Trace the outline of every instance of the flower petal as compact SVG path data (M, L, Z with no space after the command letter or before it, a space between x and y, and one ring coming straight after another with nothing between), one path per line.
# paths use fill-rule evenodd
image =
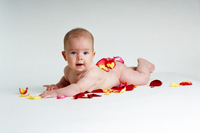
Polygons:
M79 93L73 96L74 99L83 98L89 98L87 97L86 97L84 93Z
M108 72L110 70L106 67L107 61L107 59L105 58L103 58L97 62L96 65L100 68Z
M191 85L193 84L189 81L187 80L182 82L179 84L184 86L185 85Z
M103 93L105 92L101 89L96 89L98 90L93 90L92 93Z
M162 84L163 83L159 80L153 80L150 84L149 86L152 88L156 86L161 86Z
M131 84L126 86L126 91L131 91L138 86Z
M88 99L89 98L93 98L93 95L91 94L87 94Z
M112 89L114 93L121 93L125 92L126 88L127 87L121 88L123 87L113 87Z
M178 83L170 83L171 87L177 87L182 86Z
M23 88L19 88L20 95L21 94L26 94L28 90L28 86L25 91Z
M62 95L64 96L57 97L57 99L63 99L67 97L68 96Z

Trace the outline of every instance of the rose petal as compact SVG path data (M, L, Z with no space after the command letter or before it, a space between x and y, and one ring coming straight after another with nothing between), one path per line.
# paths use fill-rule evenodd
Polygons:
M95 94L93 92L92 96L95 97L101 97L101 95Z
M170 83L170 86L173 87L177 87L182 86L178 83Z
M25 92L23 88L19 88L20 95L21 94L26 94L28 90L28 88L27 86Z
M57 97L57 99L63 99L67 97L68 96L62 95L64 96Z
M88 98L84 96L86 95L83 93L79 93L73 96L74 99L83 98Z
M159 80L153 80L150 84L149 86L152 88L156 86L161 86L162 84L163 83Z
M184 86L185 85L191 85L193 84L189 81L184 81L179 84Z
M93 95L91 94L87 94L88 99L89 98L93 98Z
M119 56L117 56L113 58L115 60L120 62L124 64L124 60Z
M103 93L105 92L101 89L96 89L98 90L93 90L92 93Z
M127 86L127 82L123 83L122 82L119 86L119 87L123 87Z
M112 69L116 66L116 63L114 62L109 62L105 65L109 68Z
M105 65L105 67L107 63L107 59L105 58L103 58L96 63L97 66L101 65Z
M114 93L121 93L125 91L127 89L125 88L117 87L113 87L112 89Z
M132 91L135 87L136 89L136 85L131 84L126 86L126 91Z

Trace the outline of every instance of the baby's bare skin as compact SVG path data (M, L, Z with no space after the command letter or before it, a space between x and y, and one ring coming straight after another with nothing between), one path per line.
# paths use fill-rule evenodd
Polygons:
M67 32L71 35L66 34L65 39L65 48L62 54L64 58L68 63L64 70L64 75L61 79L57 84L49 85L43 85L48 88L40 95L43 98L52 98L59 97L64 95L70 97L82 92L86 91L90 92L97 89L102 89L111 88L117 86L121 83L127 82L127 84L144 85L148 83L150 77L150 73L154 72L155 67L153 64L144 59L140 58L138 59L138 63L137 67L128 67L120 62L116 61L115 60L116 66L108 72L105 71L96 66L93 62L93 59L95 55L93 48L93 40L89 32L82 29L76 29L69 32Z
M74 74L73 70L71 69L67 66L66 67L64 71L65 75L57 85L51 85L57 88L54 88L54 89L46 91L42 94L40 95L44 98L52 98L64 95L69 96L73 96L76 94L87 91L90 92L97 89L102 89L111 88L115 86L117 86L121 83L126 82L129 84L140 85L144 85L148 82L150 73L154 71L155 67L153 64L144 59L140 58L138 60L138 66L134 69L123 64L117 61L116 62L116 67L112 69L111 68L109 72L104 71L94 64L93 63L91 67L89 70L79 74ZM57 87L62 84L63 86L62 82L69 86L67 86L62 88Z

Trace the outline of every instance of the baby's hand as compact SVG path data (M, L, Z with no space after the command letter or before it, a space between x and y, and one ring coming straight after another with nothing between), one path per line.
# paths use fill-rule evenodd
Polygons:
M40 98L56 98L57 96L57 94L55 90L51 90L53 91L44 91L42 94L38 95L42 97Z
M46 91L50 91L55 90L60 88L56 85L54 84L51 85L43 85L43 87L47 87Z

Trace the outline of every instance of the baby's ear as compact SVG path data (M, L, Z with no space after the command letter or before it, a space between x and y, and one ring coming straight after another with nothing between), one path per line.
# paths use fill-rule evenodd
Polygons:
M92 57L94 58L94 57L96 53L94 50L93 53Z
M65 61L67 61L66 56L66 55L65 51L62 51L63 59L64 57Z

